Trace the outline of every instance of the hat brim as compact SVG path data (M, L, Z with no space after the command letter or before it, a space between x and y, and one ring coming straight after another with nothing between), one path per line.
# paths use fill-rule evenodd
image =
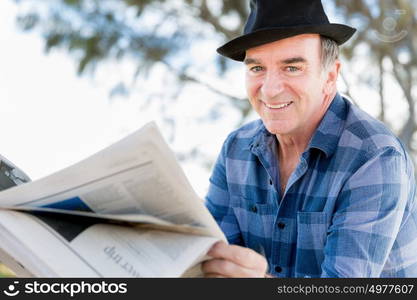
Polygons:
M237 61L244 61L246 50L258 46L282 39L291 37L296 35L313 33L322 35L332 39L339 45L345 43L355 33L356 29L346 25L340 24L322 24L318 25L298 26L291 27L269 28L256 31L233 39L217 49L217 52L222 55Z

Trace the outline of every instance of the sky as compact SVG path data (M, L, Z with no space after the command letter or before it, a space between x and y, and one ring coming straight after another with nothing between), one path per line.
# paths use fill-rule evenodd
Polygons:
M56 53L46 56L43 50L42 39L34 34L25 34L18 31L15 25L16 6L10 1L0 1L0 62L1 70L0 75L1 131L0 152L23 169L34 179L38 178L79 159L105 144L121 131L126 123L129 116L121 112L122 108L115 103L111 104L107 101L108 93L105 86L97 82L76 76L74 63L63 53Z

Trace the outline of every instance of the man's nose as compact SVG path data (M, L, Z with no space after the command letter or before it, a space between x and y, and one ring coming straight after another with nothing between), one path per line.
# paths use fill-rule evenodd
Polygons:
M264 97L268 99L271 99L275 97L280 94L283 90L283 81L279 74L278 74L274 72L267 73L262 84L262 86L261 91Z

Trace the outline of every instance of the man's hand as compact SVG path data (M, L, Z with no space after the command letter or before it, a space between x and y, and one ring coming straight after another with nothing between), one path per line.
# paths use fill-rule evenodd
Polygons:
M213 258L203 263L202 269L206 277L266 277L266 273L268 266L266 259L261 255L251 249L233 245L229 245L224 242L216 242L207 254Z

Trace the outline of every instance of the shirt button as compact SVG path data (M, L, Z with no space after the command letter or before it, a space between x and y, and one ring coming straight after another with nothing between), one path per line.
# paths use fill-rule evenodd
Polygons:
M256 205L254 205L251 207L251 211L255 213L257 213L257 209Z
M282 268L280 266L276 266L275 269L276 272L278 273L282 272Z
M284 229L285 227L285 223L279 222L277 225L279 229Z

